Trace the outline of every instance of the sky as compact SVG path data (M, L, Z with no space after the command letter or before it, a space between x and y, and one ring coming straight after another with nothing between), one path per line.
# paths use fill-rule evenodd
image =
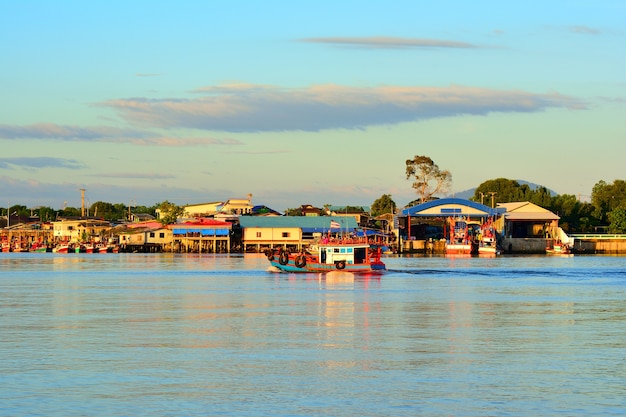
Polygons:
M0 0L0 207L17 204L29 207L81 207L81 188L88 206L98 201L151 206L166 200L181 206L253 196L251 202L281 211L305 205L367 206L386 193L401 207L418 197L405 174L405 161L417 155L429 156L441 169L452 172L451 196L496 178L525 180L587 201L596 182L626 179L626 2L621 0L504 2L500 1L271 1L58 1Z

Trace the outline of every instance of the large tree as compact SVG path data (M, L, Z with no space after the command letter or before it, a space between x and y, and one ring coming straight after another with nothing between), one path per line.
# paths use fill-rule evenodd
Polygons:
M602 180L601 180L592 188L591 203L594 208L594 215L602 221L604 222L608 222L608 214L615 209L619 207L626 202L626 182L622 180L615 180L611 185Z
M159 218L159 222L163 225L173 224L176 223L177 219L184 214L184 207L178 206L166 200L158 205L158 209L160 214Z
M113 204L106 202L101 201L97 201L91 205L90 210L93 216L102 218L109 221L114 221L119 219L123 219L127 218L127 208L118 204Z
M451 184L452 178L451 173L447 170L441 170L430 157L426 156L417 155L412 159L406 160L406 179L414 178L412 186L416 191L419 197L421 203L428 201L437 194L448 191Z
M479 185L476 189L474 195L471 200L494 206L498 203L515 202L527 201L548 209L551 207L552 197L550 192L545 186L537 186L534 190L527 184L521 184L517 181L504 178L498 178L496 179L488 180Z
M395 213L396 208L396 204L391 197L391 195L385 194L375 200L371 207L371 215L375 217L382 214L391 213Z

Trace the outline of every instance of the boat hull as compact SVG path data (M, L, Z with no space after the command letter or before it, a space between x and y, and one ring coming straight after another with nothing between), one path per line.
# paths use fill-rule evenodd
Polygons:
M286 256L279 254L271 254L267 257L271 265L282 272L299 273L314 273L338 271L353 273L381 273L387 269L383 262L379 261L356 263L341 261L330 263L321 263L314 257L304 257L298 254L290 254Z
M290 262L284 265L277 260L270 261L270 264L274 267L284 272L301 273L313 273L339 271L354 273L379 273L386 270L384 264L345 264L345 267L338 263L336 264L324 264L316 262L307 262L306 266L300 267L296 266L293 260L290 258Z
M446 244L445 251L446 249L446 255L465 255L469 256L471 255L478 254L478 247L474 244L469 243L467 244Z

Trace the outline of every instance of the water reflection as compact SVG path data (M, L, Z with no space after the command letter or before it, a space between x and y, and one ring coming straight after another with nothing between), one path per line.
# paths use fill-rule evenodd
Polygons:
M616 415L624 410L623 387L626 371L623 358L626 336L621 327L626 318L626 263L623 258L551 259L453 259L393 258L387 262L389 273L367 277L339 270L326 274L269 274L265 256L229 256L89 255L17 256L0 257L0 327L3 331L0 341L0 400L6 415L252 415L347 415L370 416L411 415Z

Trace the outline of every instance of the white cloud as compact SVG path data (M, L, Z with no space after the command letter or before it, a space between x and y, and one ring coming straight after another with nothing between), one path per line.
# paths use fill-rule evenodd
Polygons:
M250 85L232 85L207 87L195 91L205 94L201 97L192 99L180 98L157 99L137 98L110 100L100 104L116 109L123 119L148 127L175 128L186 128L232 132L297 131L316 131L328 129L359 129L377 125L386 125L462 115L485 115L495 112L537 112L552 108L584 108L585 104L577 99L556 93L539 94L518 90L501 90L453 85L448 87L426 87L384 86L372 88L349 87L330 84L297 89Z
M60 125L52 123L40 123L22 126L14 125L0 125L0 139L53 139L65 141L101 142L118 143L129 143L137 145L162 146L222 145L240 145L243 143L235 139L222 139L207 137L197 137L193 136L185 137L162 136L151 131L132 129L123 129L103 126L87 127Z

